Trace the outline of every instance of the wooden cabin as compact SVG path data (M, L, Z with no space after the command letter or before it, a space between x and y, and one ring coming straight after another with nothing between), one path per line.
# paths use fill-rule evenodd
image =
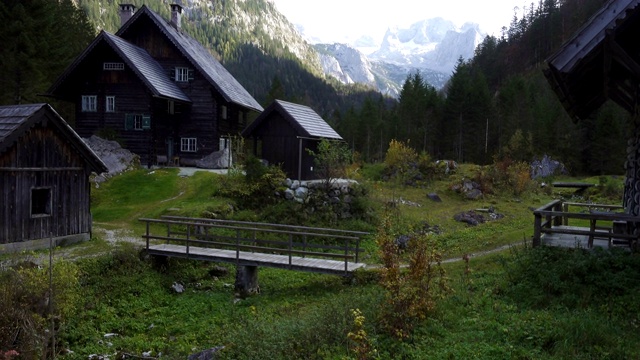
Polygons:
M49 246L49 239L53 239L56 245L67 241L72 242L90 239L92 220L90 210L90 186L89 177L92 172L101 173L109 170L104 164L48 103L27 105L0 106L0 253Z
M168 21L144 5L137 12L132 4L121 4L120 11L122 26L114 35L103 30L56 81L48 91L48 95L75 104L75 129L81 137L114 133L125 148L140 156L142 164L154 164L161 158L184 165L194 165L195 161L226 147L228 137L238 135L247 125L249 112L262 112L262 108L238 81L213 57L211 53L181 28L182 6L171 4L172 17Z
M557 233L568 218L580 219L591 224L587 229L572 229L564 235L573 236L589 236L588 247L593 246L595 233L604 230L607 234L598 237L608 240L608 244L613 245L616 239L621 239L632 245L637 243L640 225L640 121L638 107L640 80L640 44L637 40L637 35L640 31L640 0L610 0L595 14L554 54L547 60L548 68L545 72L546 77L568 113L577 121L589 116L610 99L635 116L634 122L635 130L629 139L619 139L629 144L626 165L625 193L622 206L623 214L609 215L591 211L587 217L568 213L560 203L553 203L534 212L537 224L535 228L534 243L539 242L543 233ZM598 225L604 223L604 228Z
M313 110L306 106L280 100L276 100L264 110L261 115L242 132L243 137L252 139L252 145L255 156L265 160L272 164L279 164L288 176L293 179L304 180L316 179L317 175L314 171L314 158L307 150L317 152L318 143L323 139L342 141L342 137Z

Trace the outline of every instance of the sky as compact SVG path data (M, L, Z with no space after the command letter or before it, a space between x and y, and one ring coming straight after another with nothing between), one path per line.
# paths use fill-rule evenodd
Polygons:
M278 10L294 24L303 26L306 36L318 38L323 42L347 42L355 40L363 35L370 35L376 41L380 41L388 27L407 27L415 22L436 17L440 17L453 22L459 26L467 22L478 22L482 31L500 37L502 26L508 26L514 15L514 10L517 6L518 17L522 16L522 8L531 3L523 0L493 0L489 1L473 0L395 0L389 1L373 0L272 0Z

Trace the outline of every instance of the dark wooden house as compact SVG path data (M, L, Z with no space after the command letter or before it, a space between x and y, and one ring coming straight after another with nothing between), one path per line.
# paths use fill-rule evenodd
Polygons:
M334 140L342 140L342 137L313 110L309 107L280 100L276 100L264 110L261 115L242 132L243 137L252 139L252 145L256 156L266 160L271 164L279 164L288 176L295 179L304 180L316 179L317 175L314 171L314 158L307 150L317 152L318 143L323 139Z
M89 239L91 230L90 197L90 186L89 177L92 172L101 173L107 171L106 166L92 151L65 121L47 104L0 106L0 252L32 248L47 245L50 238L54 239L57 245L64 240L76 241Z
M628 139L619 139L628 142L629 146L625 168L627 172L623 205L626 213L640 216L640 111L639 103L640 75L640 43L637 38L640 33L640 0L614 0L608 2L552 56L547 60L549 68L544 73L567 111L577 121L586 118L608 100L612 100L635 116L635 133Z
M137 12L132 4L122 4L120 8L122 26L115 35L102 31L56 81L48 91L48 95L75 104L75 129L83 138L95 134L109 134L118 138L126 148L140 156L142 165L153 163L160 159L175 159L184 165L192 165L197 160L225 147L229 136L237 135L246 127L249 112L259 112L263 109L238 81L203 46L181 29L182 7L176 4L171 5L172 19L166 20L144 5Z

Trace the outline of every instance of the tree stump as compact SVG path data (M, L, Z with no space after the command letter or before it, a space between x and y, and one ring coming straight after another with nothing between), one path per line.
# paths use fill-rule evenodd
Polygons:
M258 266L237 266L236 273L235 291L239 297L244 298L249 296L254 295L259 293L258 274Z

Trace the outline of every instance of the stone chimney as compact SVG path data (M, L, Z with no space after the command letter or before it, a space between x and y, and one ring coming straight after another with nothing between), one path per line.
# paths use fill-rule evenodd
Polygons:
M121 4L119 5L120 9L120 16L121 22L120 26L123 26L133 15L135 11L135 5L131 4Z
M176 29L180 30L181 28L181 22L182 6L179 4L174 3L170 5L171 9L171 23Z

